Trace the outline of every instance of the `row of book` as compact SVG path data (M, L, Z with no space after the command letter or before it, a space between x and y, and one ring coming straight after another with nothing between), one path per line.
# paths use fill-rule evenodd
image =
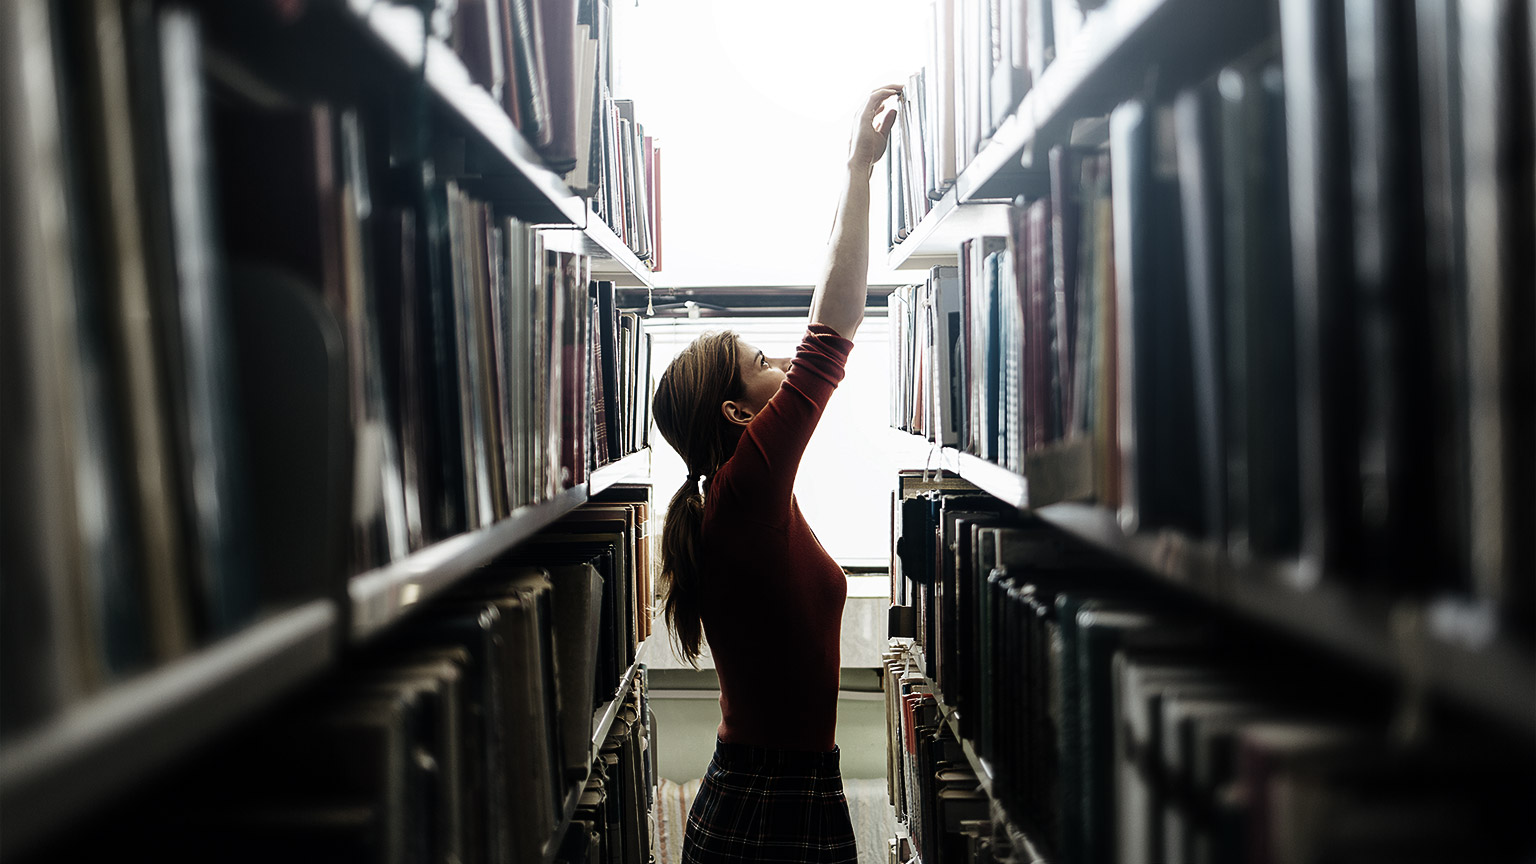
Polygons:
M893 838L893 864L910 860L956 862L1007 860L1007 850L996 844L991 802L958 741L944 730L938 703L931 690L906 663L902 649L892 647L882 654L886 710L888 795L904 837Z
M0 734L10 735L139 670L173 659L246 626L261 610L323 596L339 583L350 524L353 388L339 322L358 307L340 292L321 298L321 282L296 288L288 276L230 264L219 227L230 225L210 162L212 131L198 14L178 4L25 2L7 10L3 49L4 205L4 299L0 401L4 423L0 580L5 698L0 700ZM284 457L296 467L279 486L265 469ZM332 234L353 222L340 209L328 212ZM267 529L289 530L278 543L259 535ZM342 185L338 164L327 164L328 177Z
M915 814L917 847L932 843L939 860L960 860L948 812L980 818L966 770L983 770L1003 818L1052 861L1087 862L1430 860L1446 856L1517 862L1536 850L1525 815L1536 802L1536 776L1518 755L1530 745L1485 729L1475 735L1448 718L1438 730L1413 726L1373 685L1323 665L1304 650L1231 625L1041 523L998 512L987 499L962 490L924 490L898 513L897 595L908 592L916 624L886 659L894 740L918 757L907 795L909 809L929 795L938 808Z
M189 762L46 852L62 861L92 848L138 848L160 860L442 862L547 862L570 842L563 827L585 820L588 807L605 802L623 823L609 844L626 849L622 862L635 860L632 849L648 849L651 777L643 672L634 667L644 584L642 518L650 496L648 485L619 488L610 498L636 502L585 504L535 538L481 569L384 637L333 670L308 693L207 748ZM607 737L593 740L604 717L614 717Z
M655 833L650 827L654 819L656 795L656 749L651 740L653 722L642 677L617 716L600 750L569 826L552 860L561 864L647 864L651 861Z
M1017 110L1025 94L1057 56L1069 51L1089 15L1103 3L1080 0L939 0L932 5L933 16L928 25L928 55L922 68L910 77L901 98L888 168L889 242L892 247L905 239L1008 117Z
M435 37L444 39L464 63L471 80L486 90L550 168L563 176L571 190L590 199L591 209L653 270L661 269L660 212L660 146L636 119L633 100L615 98L611 0L460 0L439 5L429 18Z
M1024 475L1029 455L1072 445L1083 453L1073 464L1082 475L1066 486L1065 496L1118 501L1119 469L1115 360L1114 251L1109 155L1081 145L1096 133L1088 126L1078 137L1079 149L1055 148L1049 154L1052 196L1009 208L1009 235L965 240L959 248L958 265L932 268L925 283L895 289L888 300L893 354L892 426L970 453Z
M1529 71L1532 67L1523 8L1508 3L1458 24L1462 63L1441 58L1436 2L1423 9L1380 12L1382 33L1320 18L1315 24L1338 39L1308 73L1306 49L1272 42L1185 88L1120 105L1107 121L1080 121L1071 141L1049 152L1050 195L1014 205L1008 238L977 238L959 251L959 271L937 270L927 284L892 294L897 385L893 423L1021 472L1033 455L1075 441L1087 451L1073 463L1083 476L1059 488L1117 510L1127 529L1170 529L1223 546L1234 557L1300 558L1304 573L1336 575L1374 590L1468 598L1502 629L1530 635L1536 541L1523 527L1536 520L1536 485L1529 482L1536 445L1532 344L1534 266L1524 241L1536 212L1531 184ZM1467 98L1449 107L1435 80L1484 81L1507 114L1484 118ZM1504 59L1486 77L1470 48ZM1332 144L1303 163L1301 155L1323 134ZM1394 105L1387 135L1372 117ZM1315 113L1304 130L1289 114Z
M19 89L6 95L6 183L5 280L3 395L5 426L3 659L7 698L0 700L0 735L28 728L88 694L237 631L264 612L343 592L345 579L585 482L592 469L643 447L648 423L648 343L638 314L615 308L611 283L592 282L586 257L544 248L545 234L486 201L384 131L401 119L376 105L287 97L210 40L201 11L177 4L102 2L85 4L23 3L6 38Z

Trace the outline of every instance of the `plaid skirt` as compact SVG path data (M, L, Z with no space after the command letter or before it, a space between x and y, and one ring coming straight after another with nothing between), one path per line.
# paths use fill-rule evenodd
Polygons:
M824 753L780 750L717 741L717 748L689 813L682 851L682 864L717 864L721 862L771 862L775 864L854 864L857 859L854 834L840 774L838 749Z

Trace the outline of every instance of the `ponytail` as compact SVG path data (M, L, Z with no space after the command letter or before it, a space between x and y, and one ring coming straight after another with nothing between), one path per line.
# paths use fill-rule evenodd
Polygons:
M704 498L694 477L689 477L673 496L668 506L662 532L662 570L663 612L677 652L684 660L695 665L700 655L703 639L700 604L700 584L701 571L699 555L704 516Z
M737 364L737 335L729 331L701 335L674 359L658 381L651 411L660 433L688 465L689 477L674 494L668 506L662 530L660 587L665 620L680 658L696 666L704 641L701 616L704 581L701 552L706 483L733 453L736 435L719 408L724 401L740 398L742 386Z

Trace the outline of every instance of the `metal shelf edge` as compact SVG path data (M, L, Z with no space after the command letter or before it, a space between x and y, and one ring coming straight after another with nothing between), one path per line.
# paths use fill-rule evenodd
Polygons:
M1057 504L1031 511L1078 538L1128 560L1169 583L1193 591L1224 608L1271 625L1302 640L1407 681L1422 680L1431 690L1530 735L1536 732L1536 665L1505 643L1496 642L1480 648L1469 648L1434 639L1418 627L1399 633L1391 626L1392 607L1369 607L1340 584L1326 582L1302 587L1298 560L1231 562L1215 545L1172 532L1126 535L1114 513L1097 505Z
M589 212L583 230L587 240L588 251L593 257L593 267L594 275L623 277L613 280L622 287L654 287L652 272L616 233L610 226ZM616 266L604 266L610 263Z
M963 478L994 497L1020 510L1026 510L1029 506L1029 486L1026 478L1008 469L971 454L951 448L945 448L946 452L952 454L958 465L957 473Z
M650 448L640 449L594 471L588 483L588 498L592 497L619 483L628 481L642 474L649 475L650 467Z
M581 225L587 208L584 200L569 190L562 179L546 166L506 113L484 89L471 81L462 61L441 39L426 39L425 77L436 97L497 152L573 225ZM351 0L344 7L354 20L409 71L420 70L422 62L422 21L419 11L411 7L374 0Z
M336 609L329 599L317 599L270 616L199 651L125 681L71 707L47 725L0 748L0 808L5 814L6 831L0 837L0 855L8 859L59 827L283 695L334 662Z
M417 551L401 560L352 578L348 586L352 609L351 639L355 642L365 641L404 616L472 571L541 530L586 501L587 491L584 485L565 490L548 501L517 508L508 517L490 526L452 537Z

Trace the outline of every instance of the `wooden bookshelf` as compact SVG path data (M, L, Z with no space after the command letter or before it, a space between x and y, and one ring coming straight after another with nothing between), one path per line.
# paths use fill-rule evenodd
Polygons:
M0 857L9 861L64 825L147 778L157 769L201 746L331 666L335 659L338 616L331 600L317 599L262 619L239 632L199 651L120 683L69 708L38 729L9 742L0 751L0 812L4 812L5 828L0 834Z
M611 465L598 469L588 485L573 487L547 501L518 508L511 515L493 525L443 540L386 566L352 577L348 587L352 612L350 639L362 643L411 613L434 596L586 502L591 495L627 478L645 476L649 469L649 450L641 450Z

